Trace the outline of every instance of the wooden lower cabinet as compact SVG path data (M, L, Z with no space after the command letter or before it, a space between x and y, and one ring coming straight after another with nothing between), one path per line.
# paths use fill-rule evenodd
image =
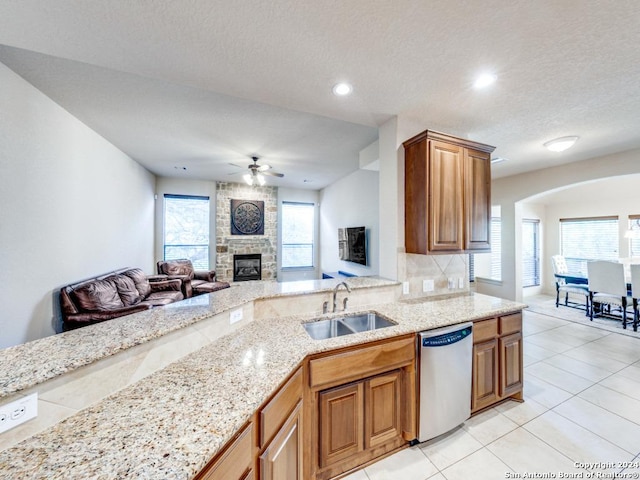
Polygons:
M252 447L253 439L253 424L250 424L239 433L223 451L223 452L201 471L195 478L197 480L249 480L254 478L252 469L253 463L253 451Z
M523 386L523 362L522 321L521 312L497 318L474 322L473 368L472 385L472 413L481 410L509 397L521 399Z
M260 457L260 480L303 480L303 467L302 463L303 455L302 418L302 401L300 401L268 446L264 451Z
M364 450L364 385L362 381L352 384L335 388L319 393L319 421L320 425L319 432L319 464L321 468L357 454Z
M403 393L403 369L389 372L346 385L318 392L318 419L319 427L317 431L319 450L318 468L314 478L321 479L330 478L371 460L406 443L403 436L402 413L407 401Z
M519 332L499 338L498 343L500 358L500 364L502 368L500 380L500 396L504 398L522 391L523 383L523 367L522 363L523 353L523 346L522 333Z
M486 407L496 402L499 398L498 389L499 374L498 365L498 343L496 339L472 345L473 346L472 410L478 410Z

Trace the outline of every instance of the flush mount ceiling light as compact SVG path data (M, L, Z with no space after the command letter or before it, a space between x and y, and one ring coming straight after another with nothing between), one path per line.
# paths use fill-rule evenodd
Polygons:
M350 84L342 82L343 83L337 83L337 84L333 86L332 90L335 96L344 96L348 95L353 92L353 88Z
M561 152L573 146L579 138L578 136L567 136L565 137L561 137L547 142L543 144L546 148L552 151L557 152Z
M477 89L482 89L487 87L493 84L497 80L497 76L495 74L485 73L479 76L475 81L473 86Z

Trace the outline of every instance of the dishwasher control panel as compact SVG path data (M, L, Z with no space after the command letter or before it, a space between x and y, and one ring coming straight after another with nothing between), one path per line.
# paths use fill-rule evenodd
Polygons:
M468 327L452 332L443 334L430 337L422 337L422 347L431 347L444 346L452 344L464 339L470 335L472 331L472 327Z

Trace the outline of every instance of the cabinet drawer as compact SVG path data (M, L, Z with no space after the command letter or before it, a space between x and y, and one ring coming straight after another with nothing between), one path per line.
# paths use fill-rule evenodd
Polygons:
M198 480L226 480L251 478L250 468L253 461L252 450L251 446L253 433L253 425L251 424L245 428L227 448L220 457L202 471L196 478Z
M495 338L498 334L498 319L494 318L492 319L478 321L473 323L473 342L477 343L481 342Z
M310 380L310 386L313 387L343 384L351 380L359 379L396 368L414 361L416 348L416 338L412 337L358 349L311 360L309 364Z
M260 412L259 416L260 426L260 448L264 447L272 438L287 418L302 397L303 382L302 378L302 369L300 368L267 404Z
M514 314L508 315L500 317L500 336L522 331L522 313L516 313Z

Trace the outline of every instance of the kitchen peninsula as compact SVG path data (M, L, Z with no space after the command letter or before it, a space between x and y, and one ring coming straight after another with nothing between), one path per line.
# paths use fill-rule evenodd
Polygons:
M98 379L119 357L126 358L138 349L180 334L188 344L201 337L193 352L167 364L123 387L118 387L64 419L14 445L0 448L0 478L193 478L247 426L289 379L304 365L307 358L359 346L376 345L407 338L419 331L471 320L494 319L519 312L525 305L497 298L469 293L438 300L401 302L397 282L376 278L350 278L349 311L373 311L395 322L396 326L318 341L310 338L300 323L320 317L324 301L330 301L338 279L282 283L272 282L252 282L157 309L51 337L0 352L0 383L2 402L24 393L46 389L50 381L58 388L64 383L65 371L71 378L89 368ZM257 452L260 439L248 436L249 445ZM252 435L258 436L257 426ZM301 378L308 380L304 371Z

